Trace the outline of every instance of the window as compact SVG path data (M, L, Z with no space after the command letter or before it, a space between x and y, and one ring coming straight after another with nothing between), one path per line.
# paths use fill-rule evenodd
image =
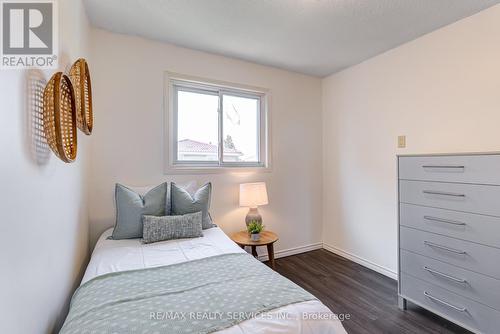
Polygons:
M264 92L177 79L169 79L170 105L169 118L170 122L169 148L170 154L169 165L170 169L191 169L196 168L205 169L214 168L267 167L268 163L267 130L266 96Z

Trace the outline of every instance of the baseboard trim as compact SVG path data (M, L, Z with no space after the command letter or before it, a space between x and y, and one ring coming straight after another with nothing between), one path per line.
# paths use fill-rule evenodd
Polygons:
M315 243L308 245L302 246L281 250L275 252L275 259L280 258L298 254L307 252L319 249L324 249L330 252L340 256L377 272L392 279L397 280L397 273L390 269L365 259L349 252L343 250L337 247L330 245L326 243ZM258 255L258 259L261 261L265 261L269 260L267 252L266 253L264 249L265 254Z
M363 258L343 250L337 247L324 243L323 244L323 248L328 251L352 261L361 265L377 272L395 280L397 280L397 273L390 269L379 265Z
M275 251L275 259L278 258L294 255L306 252L323 248L323 243L319 242L321 243L316 243L308 245L291 248L283 250ZM266 261L269 259L268 256L267 251L266 253L258 256L258 259L262 261Z

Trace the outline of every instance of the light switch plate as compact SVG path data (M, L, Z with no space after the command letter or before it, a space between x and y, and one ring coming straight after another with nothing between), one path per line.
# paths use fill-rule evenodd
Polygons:
M406 146L406 136L402 135L400 136L398 136L398 148L405 148Z

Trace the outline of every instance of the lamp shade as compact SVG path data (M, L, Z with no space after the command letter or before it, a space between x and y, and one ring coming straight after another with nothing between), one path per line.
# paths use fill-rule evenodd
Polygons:
M255 207L268 204L268 199L266 186L266 182L258 182L254 183L248 183L240 184L240 193L239 202L240 206L247 207Z

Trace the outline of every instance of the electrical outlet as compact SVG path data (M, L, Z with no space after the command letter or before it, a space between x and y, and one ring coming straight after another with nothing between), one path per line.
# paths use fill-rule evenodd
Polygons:
M406 146L406 136L404 135L400 135L402 136L398 136L398 148L405 148Z

